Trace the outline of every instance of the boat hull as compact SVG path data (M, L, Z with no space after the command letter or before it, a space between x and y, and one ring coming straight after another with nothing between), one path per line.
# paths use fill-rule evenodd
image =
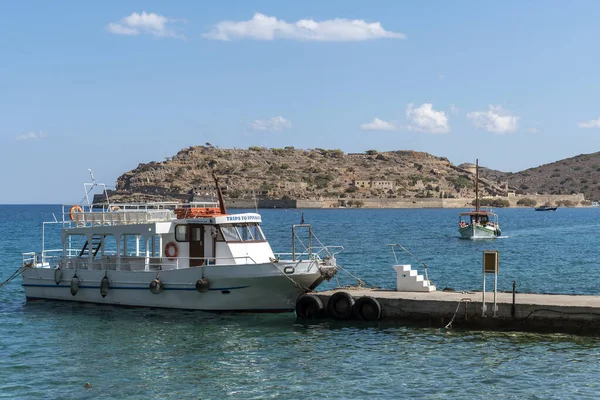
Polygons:
M491 239L496 238L499 234L498 228L494 227L473 225L468 225L468 226L460 228L459 231L461 238L466 239Z
M43 299L118 305L183 309L210 311L285 312L294 310L296 301L299 296L315 287L325 279L323 272L336 272L334 267L320 267L313 261L235 266L211 266L159 271L145 271L85 270L63 269L59 283L55 283L55 269L37 267L27 268L22 272L23 286L28 300ZM150 291L150 283L155 279L159 279L163 286L162 292L156 294ZM196 289L196 282L203 277L209 281L208 290L201 292ZM108 289L103 298L101 291L101 282L106 275L109 281ZM79 282L77 294L71 294L72 283L76 273Z

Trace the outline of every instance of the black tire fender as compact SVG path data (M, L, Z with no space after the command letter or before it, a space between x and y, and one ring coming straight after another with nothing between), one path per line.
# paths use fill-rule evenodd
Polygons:
M382 312L382 308L380 304L377 299L368 296L364 296L356 300L354 307L356 318L366 321L375 321L380 320Z
M321 299L315 295L311 294L304 294L298 298L295 309L297 317L304 319L317 319L322 317L324 312L324 308L323 303Z
M330 297L328 301L327 308L328 314L337 320L347 320L353 316L355 301L353 297L349 293L345 292L336 292Z

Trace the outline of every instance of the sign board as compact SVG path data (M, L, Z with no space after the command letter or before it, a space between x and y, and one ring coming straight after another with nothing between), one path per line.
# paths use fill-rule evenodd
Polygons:
M483 269L484 273L492 273L497 274L499 270L499 252L496 250L484 250L483 255Z

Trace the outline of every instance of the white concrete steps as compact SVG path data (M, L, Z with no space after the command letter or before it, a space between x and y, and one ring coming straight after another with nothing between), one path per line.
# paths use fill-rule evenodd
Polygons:
M409 265L394 265L393 267L397 274L397 286L396 291L407 292L431 292L436 291L436 287L427 280L425 280L423 275L418 274L418 272Z

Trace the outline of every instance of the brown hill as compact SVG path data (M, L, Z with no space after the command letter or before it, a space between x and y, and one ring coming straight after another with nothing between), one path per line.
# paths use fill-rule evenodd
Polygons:
M568 194L583 193L586 199L596 201L600 198L600 152L589 154L584 154L514 173L508 173L480 168L480 175L492 181L507 181L511 187L519 194L537 193L542 194Z
M208 164L213 162L227 198L313 199L324 197L359 198L390 198L465 197L474 196L475 177L471 170L451 164L448 159L425 153L406 150L383 152L371 150L364 153L346 154L340 150L280 148L262 148L253 146L248 149L221 149L208 145L186 148L165 161L139 164L137 168L118 177L115 193L111 196L117 201L126 201L186 199L192 191L200 195L213 189ZM486 195L505 194L508 188L500 183L504 177L490 172L489 176L492 180L481 178L480 189Z

